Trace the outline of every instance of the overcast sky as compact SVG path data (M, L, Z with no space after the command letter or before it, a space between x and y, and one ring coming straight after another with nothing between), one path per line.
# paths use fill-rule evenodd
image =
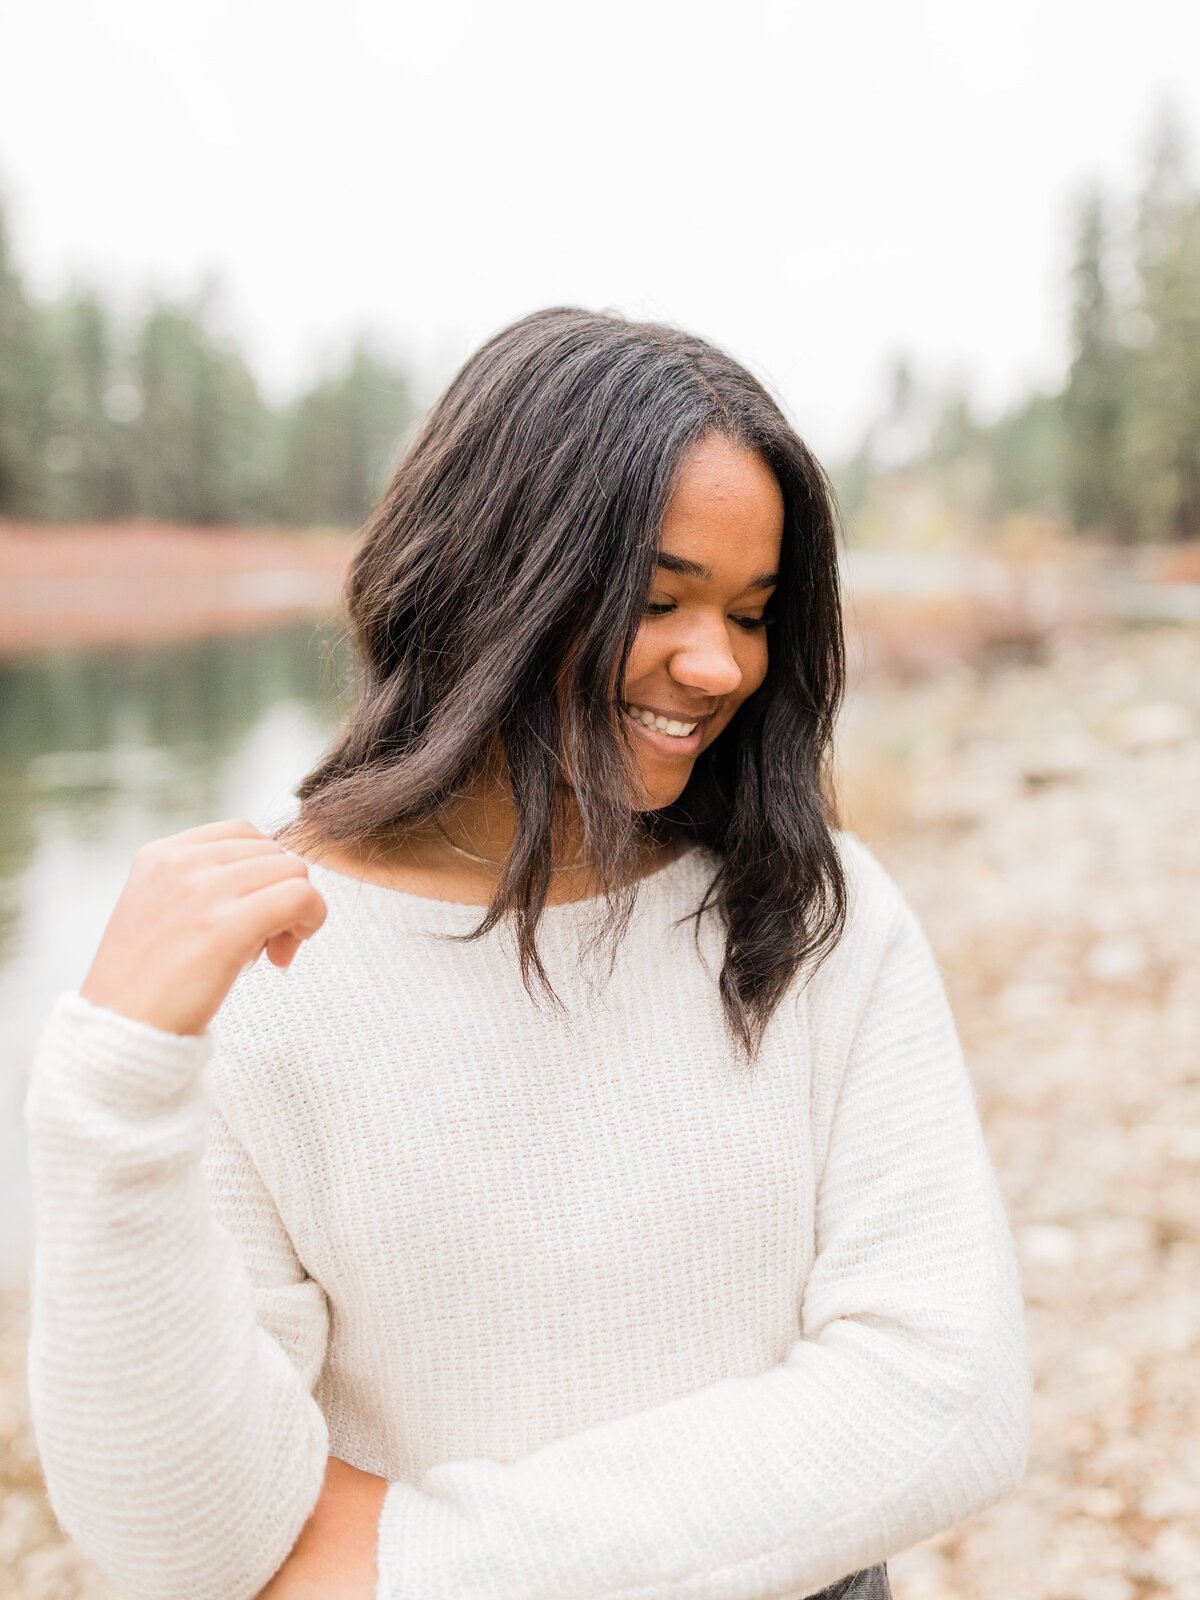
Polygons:
M231 322L273 398L288 392L355 328L377 332L414 365L425 400L484 336L542 304L574 303L671 320L723 344L768 381L815 450L831 459L850 448L876 405L889 357L907 351L932 375L962 374L988 410L1061 372L1070 201L1090 176L1123 191L1138 180L1157 104L1171 96L1195 142L1200 135L1200 6L1193 0L862 1L693 0L425 0L425 4L232 0L166 4L159 0L12 0L0 10L0 178L18 258L40 292L89 274L123 301L150 287L186 292L207 268L224 278Z

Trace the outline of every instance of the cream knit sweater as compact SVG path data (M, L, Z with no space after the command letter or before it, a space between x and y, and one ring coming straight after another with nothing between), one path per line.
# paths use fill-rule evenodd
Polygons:
M1030 1384L1016 1255L938 965L908 901L861 840L837 833L852 892L847 934L809 985L793 982L751 1075L732 1064L715 986L723 939L706 914L699 951L674 919L694 907L717 862L697 847L643 881L611 982L580 946L597 901L548 907L540 947L568 1015L536 1009L521 985L507 925L469 946L430 936L475 927L480 908L422 898L312 867L330 916L284 973L262 960L241 977L204 1038L174 1036L63 994L40 1039L24 1106L35 1204L28 1390L51 1503L65 1531L131 1600L250 1600L282 1563L315 1503L329 1453L390 1480L379 1526L379 1600L754 1600L809 1593L947 1527L1015 1490L1026 1470Z

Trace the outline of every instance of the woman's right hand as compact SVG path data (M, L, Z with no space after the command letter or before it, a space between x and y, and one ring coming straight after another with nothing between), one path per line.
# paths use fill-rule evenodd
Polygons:
M170 1033L201 1035L242 970L265 950L274 965L287 968L302 941L318 931L326 918L325 900L309 881L307 864L245 820L209 823L149 843L137 851L125 887L113 911L80 992L83 998Z

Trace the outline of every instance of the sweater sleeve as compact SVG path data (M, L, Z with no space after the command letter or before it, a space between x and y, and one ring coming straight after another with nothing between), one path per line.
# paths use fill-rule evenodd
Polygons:
M504 1600L761 1600L808 1594L962 1520L1017 1488L1026 1468L1031 1383L1017 1258L939 968L915 915L900 895L870 994L845 1059L817 1196L815 1260L803 1293L799 1335L780 1364L760 1374L723 1380L662 1405L592 1426L511 1462L468 1458L431 1467L417 1484L390 1483L378 1524L379 1600L445 1600L468 1595Z
M324 1358L328 1312L324 1290L303 1272L267 1189L218 1108L206 1075L213 1039L169 1034L68 993L59 997L38 1043L24 1106L33 1199L28 1385L32 1424L52 1509L67 1535L132 1600L251 1600L284 1562L319 1497L328 1458L327 1424L311 1392Z

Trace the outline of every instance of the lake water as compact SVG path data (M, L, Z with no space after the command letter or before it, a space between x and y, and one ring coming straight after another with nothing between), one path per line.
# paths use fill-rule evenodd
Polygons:
M147 840L218 818L245 816L265 829L295 812L292 789L317 759L350 702L352 676L334 623L309 621L267 633L117 650L57 650L0 658L0 1127L0 1283L11 1284L24 1274L28 1255L30 1216L21 1109L33 1046L56 995L81 983L137 848Z

